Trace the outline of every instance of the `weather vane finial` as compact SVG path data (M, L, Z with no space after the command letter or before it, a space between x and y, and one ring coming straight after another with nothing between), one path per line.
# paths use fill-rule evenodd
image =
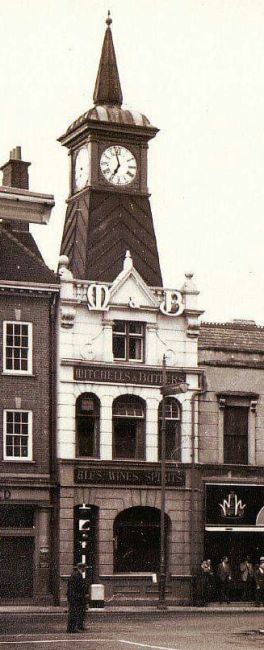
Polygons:
M106 23L109 28L112 23L112 19L110 15L110 10L108 10L108 16L106 20Z

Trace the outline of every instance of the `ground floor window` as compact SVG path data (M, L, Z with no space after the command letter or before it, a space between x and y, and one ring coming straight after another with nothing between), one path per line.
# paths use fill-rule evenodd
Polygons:
M137 506L127 509L118 515L115 520L113 532L114 540L114 572L150 572L155 573L159 572L160 564L160 512L157 508ZM165 539L166 559L167 553L169 522L169 518L166 514L165 519Z

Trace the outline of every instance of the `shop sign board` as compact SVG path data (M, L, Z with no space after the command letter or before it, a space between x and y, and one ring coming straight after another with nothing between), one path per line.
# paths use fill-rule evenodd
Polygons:
M90 365L76 365L73 370L74 374L74 380L83 382L115 384L128 384L146 386L155 386L159 388L163 384L162 372L155 368L134 368L116 365L106 366L92 364ZM168 369L166 371L166 384L174 386L186 382L186 374Z
M206 526L244 526L256 526L258 516L264 505L264 485L231 484L206 484L205 519Z
M80 466L75 468L74 473L74 482L80 484L99 485L134 486L161 486L161 476L160 467L146 469L148 468L104 467L96 467L88 465L84 467ZM185 473L177 467L170 466L166 468L166 486L171 487L183 487L185 484Z

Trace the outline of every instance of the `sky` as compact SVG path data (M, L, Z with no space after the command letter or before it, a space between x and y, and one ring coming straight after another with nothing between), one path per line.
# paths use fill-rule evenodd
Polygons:
M24 160L30 161L30 190L54 194L56 203L48 226L31 226L47 265L56 269L69 189L69 163L67 151L57 140L71 122L93 105L92 97L105 29L105 19L110 8L113 21L112 30L125 106L144 112L160 132L150 143L148 184L163 277L164 286L181 289L185 272L192 271L200 294L200 308L206 310L202 319L217 322L235 319L251 319L264 325L264 0L93 0L4 0L0 0L1 101L0 106L0 163L5 164L14 146L21 145Z

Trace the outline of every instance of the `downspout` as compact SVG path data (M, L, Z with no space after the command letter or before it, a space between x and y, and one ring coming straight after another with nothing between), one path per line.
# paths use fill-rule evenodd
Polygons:
M57 454L57 332L56 328L59 298L59 293L55 295L50 307L50 367L51 371L50 388L51 401L50 410L51 431L50 454L50 467L52 487L52 525L51 536L53 556L52 578L54 593L54 601L55 605L59 605L59 539L58 531L59 519L58 513L59 503L58 471Z
M206 372L202 371L201 378L201 387L192 394L191 401L192 426L191 439L191 494L190 507L191 511L190 524L190 566L191 574L193 577L193 572L194 568L193 564L194 550L195 521L195 454L195 406L196 398L203 395L207 392L207 385L205 373Z

